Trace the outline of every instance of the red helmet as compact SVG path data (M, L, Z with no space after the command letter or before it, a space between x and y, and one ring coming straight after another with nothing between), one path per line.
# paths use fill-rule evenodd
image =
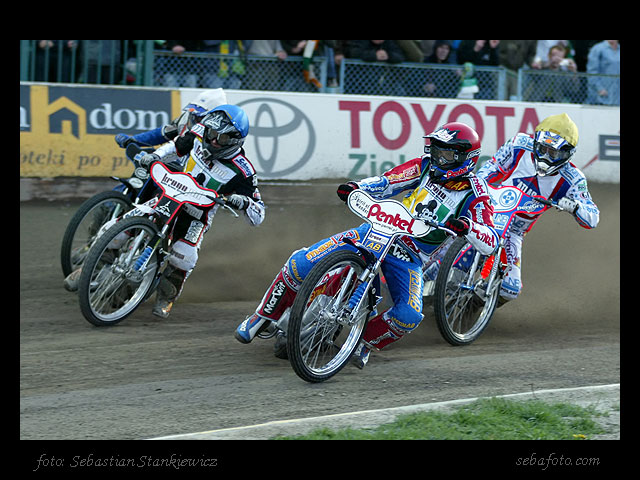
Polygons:
M431 180L435 182L444 182L454 178L468 176L476 166L481 150L481 144L479 136L475 130L464 123L452 122L443 125L430 134L423 137L430 139L430 145L425 145L425 153L430 155L429 169L428 173Z

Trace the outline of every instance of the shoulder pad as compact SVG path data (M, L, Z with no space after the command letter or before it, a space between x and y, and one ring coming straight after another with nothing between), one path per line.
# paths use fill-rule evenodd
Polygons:
M522 133L518 133L513 139L513 144L514 148L527 149L525 150L533 151L533 139L530 135Z

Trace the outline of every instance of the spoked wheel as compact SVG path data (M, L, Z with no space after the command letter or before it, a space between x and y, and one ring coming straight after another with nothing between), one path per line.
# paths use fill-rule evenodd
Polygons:
M337 373L344 367L359 344L370 314L369 302L365 301L358 311L349 312L349 302L360 283L358 277L366 267L364 260L357 254L350 251L339 251L331 254L317 264L306 277L297 295L291 310L287 335L287 349L289 361L297 375L306 381L315 383L325 381Z
M118 222L98 238L90 250L82 267L78 291L81 310L87 321L98 326L115 325L133 312L146 298L155 284L155 279L158 268L157 254L153 252L144 268L139 268L144 256L140 259L153 236L157 233L157 227L151 220L141 217L132 217Z
M116 191L106 191L98 194L85 201L79 208L69 222L64 234L61 247L61 264L63 273L65 277L81 266L99 230L107 221L117 218L132 208L132 203L123 193Z
M441 334L446 341L455 346L470 344L479 337L487 326L495 310L500 284L500 278L495 279L491 292L486 293L487 280L482 278L481 272L484 262L488 257L481 256L464 238L458 238L450 248L442 260L435 287L434 307L437 325ZM471 276L472 266L477 258L477 265L472 278Z

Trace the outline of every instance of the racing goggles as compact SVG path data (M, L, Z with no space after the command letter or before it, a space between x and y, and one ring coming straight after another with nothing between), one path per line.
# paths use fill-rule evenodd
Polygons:
M432 142L430 146L425 146L425 152L430 153L431 161L440 168L445 169L457 166L463 163L465 159L465 154L455 149L447 148L442 148L436 145Z
M188 112L194 114L195 116L202 117L207 111L205 108L199 105L192 103L191 103L187 105L181 110L184 112Z
M568 161L573 153L574 148L567 148L566 146L560 149L557 149L550 145L546 145L538 142L534 142L534 147L536 155L539 159L551 164L562 163Z
M220 146L228 146L238 144L241 140L232 134L234 133L222 133L215 130L209 128L205 134L205 139L208 143L212 143L215 139Z

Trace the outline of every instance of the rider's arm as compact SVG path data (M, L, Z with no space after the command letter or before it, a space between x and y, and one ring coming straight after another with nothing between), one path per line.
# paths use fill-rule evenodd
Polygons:
M499 240L499 236L494 227L493 219L494 209L488 190L487 184L481 179L471 177L470 181L474 192L466 201L461 211L464 214L460 217L468 221L469 227L469 231L465 236L470 243L483 255L489 255L494 251L498 244Z
M571 212L579 225L587 229L595 228L599 222L599 210L597 206L593 201L588 190L587 181L583 173L571 164L561 170L561 174L564 180L570 185L564 194L562 193L564 189L560 189L558 194L550 198L559 202L562 198L575 202L576 206L572 212Z
M119 146L124 148L131 142L144 146L151 146L163 144L168 141L173 139L177 135L178 130L175 124L170 124L145 132L144 132L131 136L121 133L116 135L115 139Z
M379 176L365 178L356 182L351 182L341 185L341 187L350 185L365 191L375 198L382 199L394 196L400 192L405 190L414 189L418 184L422 170L422 163L423 159L418 157L395 167L385 172ZM338 188L338 194L342 199L346 201L346 197L353 188Z
M257 179L255 175L248 177L241 178L238 174L228 185L234 185L233 194L227 196L227 203L236 209L244 211L246 218L250 225L257 226L261 224L265 217L265 205L261 198L260 192L257 187Z
M486 161L477 172L477 176L482 178L491 184L501 184L513 171L517 165L520 156L517 152L533 148L533 139L528 135L519 133L503 144L492 158Z

